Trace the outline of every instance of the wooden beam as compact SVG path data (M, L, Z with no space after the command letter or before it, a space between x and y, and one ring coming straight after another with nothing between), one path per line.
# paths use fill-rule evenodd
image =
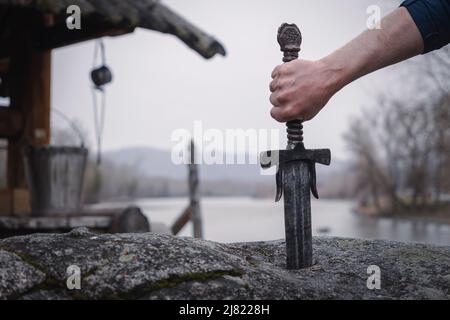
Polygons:
M46 51L37 51L31 52L30 57L31 62L29 70L28 79L25 80L29 91L24 93L25 102L28 106L29 113L28 115L26 131L29 142L34 145L46 145L50 144L50 122L51 112L50 108L51 104L51 50Z
M189 221L191 221L193 213L191 206L187 206L180 216L176 220L171 227L171 231L173 235L177 235Z
M124 27L111 25L106 23L97 21L93 22L88 21L84 21L81 30L69 30L65 24L58 24L49 28L43 28L38 31L34 38L38 40L35 43L38 50L45 50L52 49L66 46L107 36L117 36L133 32L136 27Z
M18 137L22 131L24 126L22 114L17 110L10 108L0 107L0 139L4 139Z
M31 210L30 203L29 194L28 190L24 189L13 189L15 190L8 189L0 190L0 216L10 216L13 214L22 216L26 216L31 215Z
M192 211L193 233L194 238L203 238L203 226L201 213L200 202L199 184L198 169L198 165L195 160L196 158L195 145L192 139L189 146L190 160L191 160L188 166L188 171L189 187L190 207Z
M0 47L0 59L11 57L16 54L16 44L18 37L18 29L21 28L32 32L31 37L33 39L31 48L38 50L48 50L66 46L106 36L117 36L133 32L136 27L125 24L113 24L98 17L100 16L94 16L82 20L81 30L69 30L66 25L65 19L58 19L50 14L44 14L42 15L31 12L25 11L15 12L17 13L8 15L8 19L5 23L8 27L8 36L1 36L2 44ZM21 21L20 27L14 22Z

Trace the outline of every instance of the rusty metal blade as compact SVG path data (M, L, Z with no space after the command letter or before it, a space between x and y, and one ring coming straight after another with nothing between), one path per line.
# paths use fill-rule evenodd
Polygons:
M279 166L276 175L276 191L275 202L277 202L281 199L283 192L283 186L282 171L281 166Z
M310 197L311 179L309 161L297 161L286 163L283 168L283 184L286 239L287 269L298 269L308 267L312 265L312 241Z
M309 162L310 169L309 171L311 178L311 191L313 195L316 199L319 199L316 182L316 176L315 163L311 162Z

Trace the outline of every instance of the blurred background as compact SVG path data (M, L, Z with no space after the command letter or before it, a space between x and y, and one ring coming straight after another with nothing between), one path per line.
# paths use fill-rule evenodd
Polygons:
M171 157L173 131L182 128L192 130L194 121L201 120L205 129L280 129L278 145L285 146L284 126L271 119L268 87L272 70L282 60L276 39L276 30L282 22L296 22L304 36L300 58L314 60L324 57L366 29L369 5L378 5L383 16L397 7L401 1L373 0L289 0L275 1L165 0L164 3L220 40L227 49L227 56L205 60L172 36L141 29L131 34L104 39L108 66L112 69L114 80L106 89L105 123L102 138L102 162L98 166L95 160L96 142L93 104L89 74L92 68L95 42L89 41L55 50L52 54L52 87L51 106L58 111L52 114L52 145L80 145L80 133L91 154L86 174L83 199L86 204L93 204L97 207L133 204L140 206L150 220L171 224L185 206L188 190L186 166L172 164ZM312 201L313 234L450 244L450 51L448 46L440 50L379 71L350 84L335 96L315 119L304 124L305 145L309 148L331 148L332 166L318 168L318 188L321 199ZM205 239L225 242L269 240L284 238L283 204L274 202L275 181L273 176L262 176L257 164L241 165L200 165L201 202ZM250 156L262 150L248 148L244 150L219 150L224 153L243 152ZM5 184L5 167L0 172L0 183ZM191 228L185 226L181 235L191 235ZM6 163L5 154L0 152L0 163Z

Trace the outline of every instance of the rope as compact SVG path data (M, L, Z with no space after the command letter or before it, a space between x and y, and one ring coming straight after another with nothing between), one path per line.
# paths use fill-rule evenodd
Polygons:
M92 94L94 110L94 123L95 131L97 146L97 165L101 165L101 157L102 139L103 135L105 118L106 96L106 90L102 87L92 86L91 90ZM95 68L98 56L98 50L100 47L100 53L101 65L106 65L106 57L104 44L102 39L95 42L93 62L93 68ZM99 107L97 96L97 91L100 96L100 105Z
M106 95L104 89L93 86L91 90L93 99L94 111L94 124L97 146L97 165L101 164L101 155L102 139L104 127L105 117ZM98 91L100 95L100 108L98 104L97 93Z
M55 108L52 108L52 112L59 116L62 119L67 122L72 129L78 136L79 140L80 138L81 148L83 148L85 144L85 142L84 137L81 131L75 123L70 119L61 111Z

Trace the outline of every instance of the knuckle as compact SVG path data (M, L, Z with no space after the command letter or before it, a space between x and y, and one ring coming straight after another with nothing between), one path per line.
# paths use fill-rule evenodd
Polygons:
M272 117L279 122L285 122L296 118L295 112L296 111L289 107L284 107L286 108L272 108L271 113Z
M270 112L272 118L279 122L283 122L283 119L281 115L279 110L276 108L272 108Z
M277 117L277 113L275 108L273 108L270 110L270 114L272 118L276 119Z
M280 66L278 72L281 75L285 75L287 72L287 66L288 65L284 64Z
M272 82L271 81L269 87L271 92L272 90L272 92L276 90L277 84L277 83L274 79Z
M281 104L285 104L288 100L285 95L281 94L277 97L277 102L279 102Z
M282 74L287 75L291 74L294 69L295 71L295 66L293 64L297 61L293 61L286 63L281 66L280 71Z
M290 88L293 81L291 80L293 79L285 78L284 79L280 79L278 82L278 87L281 89L286 89Z
M269 100L271 104L275 106L277 104L277 100L278 100L276 95L274 93L270 95Z
M292 97L292 93L289 91L285 90L281 92L278 97L278 101L281 103L286 103L290 101Z
M297 111L293 108L288 108L287 110L286 108L285 115L288 120L289 120L293 119L297 117L298 117L298 115Z
M279 70L280 66L278 66L280 65L276 66L273 70L271 75L273 79L274 78L279 74Z
M283 88L286 81L285 80L283 77L280 77L276 79L278 87L281 88Z
M302 121L307 121L311 119L312 118L310 112L309 112L305 110L297 110L296 114L294 115L298 118L304 120Z
M295 110L289 107L290 108L286 108L283 110L282 117L283 121L285 121L285 122L290 120L295 119Z

